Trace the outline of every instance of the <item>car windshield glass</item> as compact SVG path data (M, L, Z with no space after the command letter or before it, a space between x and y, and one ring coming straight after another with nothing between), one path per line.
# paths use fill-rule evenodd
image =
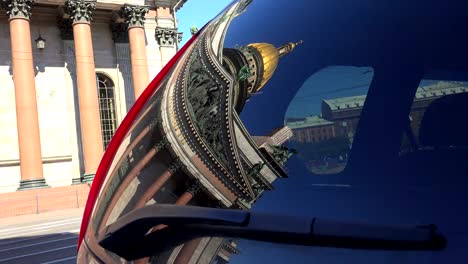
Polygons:
M371 0L361 7L337 1L289 1L238 0L234 2L203 28L147 101L132 124L114 156L98 198L88 230L86 244L96 257L106 262L122 260L118 255L100 246L98 239L111 226L139 209L155 204L173 204L285 214L291 217L316 217L368 224L426 226L433 223L448 239L447 249L440 251L395 251L296 246L253 241L231 237L202 237L165 249L143 259L155 263L316 263L374 263L454 262L468 257L465 249L468 245L466 202L468 194L465 190L467 165L466 98L468 75L448 67L443 75L430 68L447 66L442 59L437 63L421 65L420 56L413 44L418 42L434 58L451 59L436 41L406 42L417 24L408 25L403 33L397 26L405 20L386 9L401 7L391 1L378 5ZM164 230L169 224L153 225L145 234ZM435 6L429 6L426 15L437 14ZM388 55L388 48L396 54ZM409 10L419 10L413 5Z
M346 165L361 111L364 105L367 92L373 77L373 69L369 67L330 66L315 73L307 79L292 100L286 112L285 121L285 126L292 130L293 134L289 140L290 144L296 151L298 156L305 161L306 166L311 173L318 174L331 174L341 172Z
M457 101L462 101L468 91L468 82L448 80L442 80L422 79L415 95L409 116L409 127L406 132L402 143L401 150L402 154L408 153L421 148L429 149L433 148L437 145L455 148L460 148L464 137L462 128L456 126L460 122L457 117L458 111L453 110L458 106ZM438 107L439 104L443 104L444 100L448 102ZM428 109L429 111L428 115L425 114ZM453 112L449 112L451 108ZM421 126L423 127L421 132Z

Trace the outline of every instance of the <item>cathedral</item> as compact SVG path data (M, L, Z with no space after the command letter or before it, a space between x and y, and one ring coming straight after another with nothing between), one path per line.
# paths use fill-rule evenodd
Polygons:
M222 37L227 27L221 22L212 24L198 36L188 52L184 53L172 70L148 99L127 132L107 173L87 231L91 234L99 234L119 219L139 209L154 204L172 204L248 210L260 199L265 192L274 190L273 182L280 178L287 178L286 163L295 152L284 144L294 135L289 127L280 127L265 135L251 135L239 116L249 98L262 89L275 72L281 57L293 51L299 43L290 43L277 47L269 43L253 43L235 48L222 48L217 45L216 37ZM241 253L237 246L237 241L230 238L210 237L197 238L157 255L140 259L135 263L173 263L177 264L196 263L228 263L232 255ZM98 253L98 258L106 262L114 262L129 252L138 252L139 244L126 244L121 248L107 248L105 243L99 246L95 236L89 236L89 248L98 248L102 246L106 249ZM151 232L159 230L157 225Z
M153 78L176 52L182 36L177 29L176 13L187 0L133 1L131 5L126 1L100 0L96 1L80 0L55 1L47 0L1 0L0 25L0 176L0 193L48 187L54 187L91 182L104 151L117 127L138 96Z
M27 0L2 0L2 61L0 76L3 86L1 100L3 128L0 137L2 149L0 186L2 192L35 193L35 210L40 211L39 191L58 186L83 186L92 182L103 153L124 116L148 84L151 76L155 76L176 52L181 35L177 31L175 13L185 1L158 1L137 5L71 0L61 3L44 3ZM289 55L300 43L290 42L278 47L261 41L237 47L223 47L222 43L231 19L242 13L246 6L239 5L239 10L231 9L202 31L154 91L152 87L145 91L144 104L126 132L106 172L87 232L95 235L127 213L155 203L160 204L192 205L249 210L265 192L273 190L273 182L279 178L287 178L286 162L294 153L284 145L294 134L289 127L279 127L265 135L251 135L239 116L250 97L263 90L277 68L282 57ZM236 240L212 237L193 239L161 255L145 258L153 263L227 263L232 254L239 254ZM109 250L95 252L100 259L108 264L121 258ZM92 234L86 244L91 248L101 248ZM76 192L76 208L81 203Z

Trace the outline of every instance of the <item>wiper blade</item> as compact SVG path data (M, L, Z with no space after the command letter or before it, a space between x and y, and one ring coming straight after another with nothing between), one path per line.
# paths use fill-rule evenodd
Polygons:
M437 233L434 225L410 227L373 225L333 221L312 217L301 217L236 210L189 206L167 205L154 204L132 211L107 227L98 237L101 246L128 260L132 260L161 253L195 238L208 236L213 237L229 237L277 243L314 246L359 249L397 250L441 250L445 248L447 243L445 237ZM151 228L161 224L169 226L150 233Z

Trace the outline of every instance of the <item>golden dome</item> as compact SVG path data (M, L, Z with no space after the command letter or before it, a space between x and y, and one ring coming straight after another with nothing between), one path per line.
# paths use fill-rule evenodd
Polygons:
M253 48L259 52L262 58L263 64L263 76L261 76L261 83L255 91L259 91L273 75L277 67L279 60L279 58L289 53L298 45L302 43L302 39L300 42L294 43L291 42L281 46L281 47L277 48L271 44L267 43L252 43L247 46Z
M247 46L254 48L259 52L262 57L263 65L263 76L261 76L261 82L256 91L259 91L272 76L276 70L279 60L280 55L276 47L268 43L252 43Z

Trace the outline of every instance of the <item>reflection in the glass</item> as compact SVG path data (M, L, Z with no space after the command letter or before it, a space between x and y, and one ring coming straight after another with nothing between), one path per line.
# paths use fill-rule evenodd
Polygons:
M393 40L381 30L372 23L347 23L371 10L373 20L390 27L399 23L385 23L377 5L358 10L337 16L336 11L348 9L331 1L298 1L292 4L287 1L262 1L240 0L234 2L199 32L150 97L130 128L114 157L101 191L85 241L95 256L105 262L124 262L120 256L100 246L97 239L127 218L163 204L190 205L221 208L222 213L228 208L239 210L261 209L281 211L289 216L314 214L334 219L357 220L379 224L409 224L417 226L429 223L460 229L466 217L448 217L466 204L452 190L467 185L459 162L467 155L465 149L454 147L453 135L442 137L449 140L437 145L422 139L449 126L444 122L456 119L426 117L430 108L447 113L443 106L444 93L463 94L464 86L448 81L421 83L419 90L406 81L419 79L397 66L388 72L386 56L381 56L382 41L393 47ZM309 262L378 262L390 255L396 263L421 259L412 253L327 249L264 245L218 237L203 237L154 251L155 244L142 244L154 255L139 259L135 263L226 263L231 260L260 263ZM128 232L145 242L145 238L185 229L167 220L140 226L140 233L125 224ZM286 6L292 19L259 19L258 15L272 11L275 16ZM374 169L369 159L370 154L385 165ZM118 242L121 248L130 248L128 235ZM409 112L412 93L416 93L413 110ZM393 136L389 148L377 149L386 146L388 136ZM402 128L409 113L410 117L406 131ZM465 131L450 125L450 131ZM399 153L399 145L404 132L405 136ZM283 223L280 227L296 227ZM299 24L302 30L293 30ZM167 243L166 237L158 242Z
M321 70L313 74L298 91L294 99L290 102L285 121L286 125L291 128L294 134L290 143L298 152L299 157L304 160L309 171L316 174L334 174L343 170L347 164L348 156L358 124L361 111L365 101L367 91L373 76L373 69L369 67L333 66Z
M463 130L462 127L457 127L461 112L457 110L457 106L461 106L468 91L468 84L464 82L440 80L429 80L423 79L418 88L414 98L409 117L409 124L402 142L401 151L401 155L422 148L433 147L436 145L442 145L455 147L462 144L457 140L465 141L464 137L457 132ZM429 114L425 114L429 108ZM423 128L421 132L421 124L423 124ZM446 101L450 103L439 103Z
M284 167L289 158L295 153L283 144L294 134L288 127L280 127L267 135L253 136L246 129L238 115L250 97L259 92L274 74L282 56L294 56L293 50L303 42L287 43L278 47L268 43L253 43L239 47L223 48L223 39L231 20L244 12L251 1L241 1L228 8L201 32L193 45L175 66L170 74L151 97L128 132L113 161L93 215L93 224L90 228L98 236L119 219L137 209L156 203L162 204L193 205L224 208L250 209L265 191L273 189L272 183L278 178L287 176ZM200 238L185 243L165 252L156 252L154 256L139 261L186 263L192 260L204 263L203 259L218 263L229 260L228 254L237 253L235 241L218 238ZM103 259L118 259L117 255L100 248L96 254ZM147 231L156 232L168 226L161 223ZM88 243L97 245L94 236Z

